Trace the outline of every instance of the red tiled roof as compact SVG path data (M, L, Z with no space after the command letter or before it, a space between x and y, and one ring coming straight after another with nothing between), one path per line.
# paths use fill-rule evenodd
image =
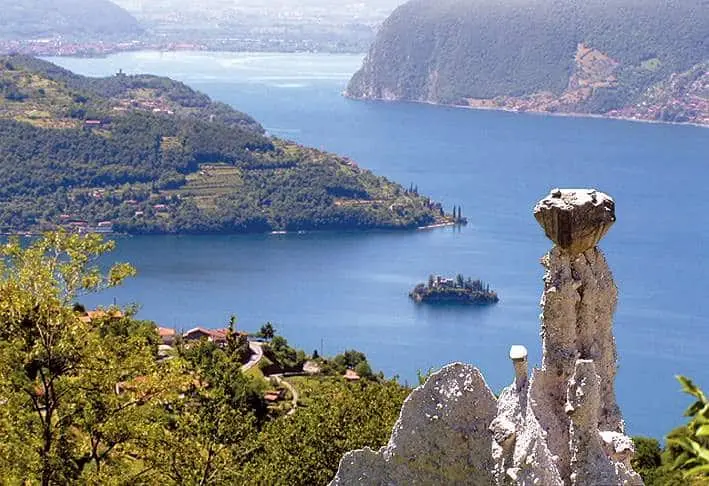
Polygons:
M176 330L172 328L158 327L158 333L160 337L172 337L176 335Z
M222 342L226 340L227 332L229 332L225 329L207 329L199 326L185 332L183 336L188 339L190 339L190 335L199 334L203 335L216 342Z

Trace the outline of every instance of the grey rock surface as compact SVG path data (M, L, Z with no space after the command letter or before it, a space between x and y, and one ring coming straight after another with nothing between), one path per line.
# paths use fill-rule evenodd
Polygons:
M335 486L362 485L430 485L453 484L477 486L489 486L494 484L493 473L493 462L490 452L492 444L492 434L488 429L496 413L496 399L478 370L470 365L455 363L447 366L431 376L424 385L413 391L404 404L388 445L377 452L367 449L350 452L342 458L337 475L331 484Z
M549 195L538 203L534 209L534 216L545 231L546 236L561 248L573 255L578 255L596 246L616 221L615 212L615 202L607 195L593 189L553 189Z

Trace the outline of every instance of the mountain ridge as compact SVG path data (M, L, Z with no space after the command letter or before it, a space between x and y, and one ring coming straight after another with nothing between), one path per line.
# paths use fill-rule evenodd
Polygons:
M696 110L696 103L686 100L677 102L685 107L672 114L672 110L644 110L633 106L646 100L649 92L669 80L670 76L698 69L709 57L709 38L706 33L709 22L709 10L703 0L689 0L685 2L640 2L636 0L599 1L572 3L555 0L517 0L491 6L480 0L446 0L439 2L412 0L395 11L383 25L361 68L352 78L345 93L352 98L413 101L469 107L557 113L609 115L631 118L706 123L709 111Z
M69 38L89 38L96 36L106 39L140 35L144 32L136 19L124 9L109 0L51 0L23 0L19 2L8 0L0 0L0 10L3 14L0 20L0 39L44 39L57 36Z

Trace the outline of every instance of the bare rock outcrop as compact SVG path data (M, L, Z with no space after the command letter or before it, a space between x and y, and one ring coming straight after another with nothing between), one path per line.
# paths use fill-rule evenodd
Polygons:
M388 445L378 452L366 449L349 453L343 457L333 485L396 485L425 484L584 486L642 485L642 479L631 469L630 462L634 452L632 441L624 434L624 425L614 392L617 355L612 329L612 319L617 303L617 290L604 256L596 246L615 221L615 204L609 196L594 190L556 190L535 207L535 216L556 246L541 260L545 269L541 319L542 365L528 377L526 348L516 345L509 350L515 373L514 382L495 399L479 371L468 365L456 364L443 368L407 399Z
M388 444L377 452L367 448L346 454L341 461L339 471L332 485L416 485L467 484L477 486L490 486L494 484L492 459L490 453L493 440L488 427L496 415L496 399L478 370L470 365L456 363L447 366L430 377L425 384L412 392L405 402Z

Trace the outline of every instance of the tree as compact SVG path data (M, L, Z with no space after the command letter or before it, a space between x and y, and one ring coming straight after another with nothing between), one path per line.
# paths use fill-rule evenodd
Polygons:
M368 380L350 384L340 380L313 380L300 391L309 398L307 407L298 408L292 416L284 416L266 424L259 437L260 452L243 470L242 484L307 485L327 484L335 475L340 459L345 452L367 446L377 449L386 444L403 402L410 391L393 381L377 382Z
M663 458L663 452L658 441L654 438L640 437L633 437L633 441L635 446L636 451L631 463L633 468L642 478L646 486L687 486L687 481L683 478L681 473L676 471L671 471L671 463L669 466Z
M678 447L682 451L674 461L673 468L684 472L685 478L700 477L709 479L709 400L702 390L689 379L683 376L677 376L677 380L681 383L683 391L696 399L694 403L686 410L685 415L691 419L686 427L686 434L676 434L668 436L668 444Z
M269 341L273 339L275 335L275 329L271 322L266 322L265 324L261 326L259 333L260 336Z
M368 379L373 377L373 373L369 364L366 360L360 362L355 366L354 370L360 378Z
M184 392L183 397L172 401L164 408L163 416L157 421L151 434L147 434L146 441L138 454L159 483L207 485L216 484L242 484L237 474L258 448L256 437L258 429L266 419L267 408L262 395L264 385L243 374L240 370L242 364L237 355L229 351L229 345L222 349L210 342L204 341L184 350L184 356L192 381ZM229 323L232 331L235 319Z
M96 407L122 412L138 404L127 396L110 404L96 397L109 390L115 396L116 377L119 373L124 379L136 378L135 373L149 371L145 366L151 343L145 334L134 339L135 348L116 347L116 340L110 338L110 328L120 328L122 324L113 322L116 310L107 311L98 322L81 319L71 304L82 295L115 286L136 272L129 264L115 264L104 274L95 261L115 246L112 242L105 242L97 235L83 236L58 232L46 234L25 248L16 237L0 248L0 318L4 325L0 332L0 383L5 399L0 410L0 441L22 453L22 462L8 464L7 475L34 479L44 485L66 482L79 477L87 464L93 462L97 473L101 463L113 449L110 444L96 442L97 436L109 437L108 429L96 434L116 414L88 417ZM83 439L88 437L91 443L90 452L83 447ZM109 441L116 445L122 438L114 436Z
M251 353L247 335L236 332L236 315L231 315L226 336L226 352L228 356L233 362L241 364L247 361Z

